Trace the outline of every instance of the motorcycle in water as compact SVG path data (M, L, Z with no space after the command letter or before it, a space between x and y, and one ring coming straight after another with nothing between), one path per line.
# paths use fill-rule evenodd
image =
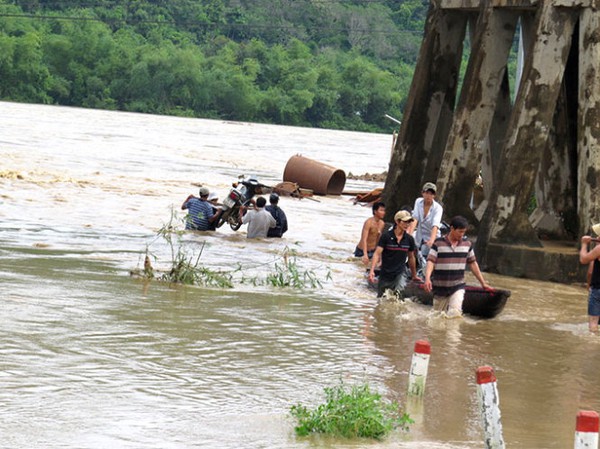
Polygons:
M260 183L254 178L250 178L246 180L242 180L230 190L227 196L223 201L222 206L222 212L218 220L216 227L220 227L227 222L232 230L236 231L241 227L242 223L240 215L240 210L241 206L247 206L256 193L257 189L265 187L265 189L269 187Z

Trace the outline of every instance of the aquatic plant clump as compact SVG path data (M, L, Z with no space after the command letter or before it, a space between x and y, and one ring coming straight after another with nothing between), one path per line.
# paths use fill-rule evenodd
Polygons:
M275 271L268 274L267 275L265 280L266 284L276 287L289 287L299 289L306 288L307 286L311 288L322 288L322 280L311 270L306 270L302 271L298 268L295 257L290 259L285 256L283 265L275 263L274 266ZM325 280L331 280L331 275L328 270L325 277Z
M243 272L251 267L241 265L231 271L212 270L199 263L206 243L202 241L199 252L187 250L182 239L185 231L181 229L175 212L172 208L170 220L157 233L155 240L160 239L166 243L171 254L170 268L159 275L152 265L150 259L151 254L148 245L145 253L143 269L132 270L130 274L149 279L155 279L165 282L189 285L197 285L222 288L233 288L234 282L247 283L254 285L267 285L272 287L302 289L307 288L322 288L323 281L311 270L301 270L296 261L295 252L286 247L277 259L282 259L283 263L274 262L274 269L261 276L246 277ZM327 269L324 280L331 280L331 274Z
M384 438L392 431L397 428L408 431L408 425L413 422L407 414L401 412L398 403L384 401L379 393L372 392L368 384L359 385L348 387L341 381L340 384L334 387L325 388L326 402L311 410L302 404L298 404L291 407L290 413L297 421L295 431L298 436L306 436L312 433L318 433L347 438L370 438L380 440Z
M205 267L199 265L199 258L194 262L192 258L180 251L176 254L175 258L172 262L172 267L170 271L160 276L160 280L172 283L178 283L190 285L200 285L224 288L232 288L233 286L231 275L211 270Z
M144 266L142 270L133 270L130 274L141 276L147 279L156 279L163 282L176 283L190 285L199 285L211 287L228 288L233 288L232 274L225 272L212 270L200 264L200 258L204 249L205 243L203 242L197 255L194 253L189 255L182 242L182 238L184 231L179 228L175 211L172 208L170 220L157 233L156 239L160 238L166 242L170 250L171 255L170 268L158 276L151 263L150 258L151 254L148 246L146 248L146 252L144 260Z
M323 282L328 281L332 279L331 273L329 269L324 272L324 276L320 276L310 269L303 269L298 265L294 250L291 250L286 246L281 255L277 260L281 260L279 263L275 261L267 264L261 264L265 266L273 264L273 270L267 272L266 274L257 276L246 276L243 274L243 267L240 265L236 271L242 273L240 282L255 285L268 286L281 288L304 289L309 288L314 289L319 288L323 288Z

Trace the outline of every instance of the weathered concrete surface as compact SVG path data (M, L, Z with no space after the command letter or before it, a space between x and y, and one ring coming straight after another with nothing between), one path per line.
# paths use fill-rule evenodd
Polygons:
M583 11L580 18L579 71L580 84L579 91L579 131L578 140L579 144L578 155L579 159L578 168L578 204L579 230L580 234L586 233L593 222L600 222L600 62L600 11L591 8Z
M512 108L508 74L505 70L505 74L498 95L496 102L496 108L489 132L487 147L483 153L482 158L481 171L483 183L484 198L489 200L496 181L496 174L498 170L502 150ZM476 218L481 220L481 214Z
M577 131L577 75L576 52L572 48L570 59L576 59L567 65L567 70L558 100L553 122L548 141L541 160L535 185L535 194L537 201L537 208L530 217L530 221L539 235L558 240L572 239L578 236L577 221L576 199ZM575 72L571 74L574 66Z
M490 242L525 244L531 246L539 246L540 242L528 218L527 211L541 159L547 141L567 59L570 48L573 29L578 16L578 11L572 9L556 8L549 2L543 4L538 11L536 18L536 38L530 55L527 59L522 81L512 113L506 142L502 154L503 163L499 170L498 185L494 191L482 220L478 236L478 249L481 253L482 246Z
M600 222L600 0L432 0L424 39L399 137L394 148L384 194L391 214L401 206L413 203L424 181L437 181L440 197L445 207L445 218L458 213L465 215L475 224L480 217L476 249L481 265L506 274L565 282L582 281L586 269L578 264L577 251L562 253L546 252L540 239L572 240L575 247L581 234L589 233L590 224ZM521 25L525 63L513 107L505 67L514 19L518 15ZM454 111L457 77L467 21L473 44L472 52L458 105ZM470 204L473 182L480 169L483 177L483 194ZM528 215L534 193L538 207L532 215Z
M478 20L470 60L468 65L458 106L454 116L454 121L445 150L437 179L438 195L443 199L445 210L449 216L460 214L466 217L471 223L477 221L469 203L475 180L479 174L483 153L488 151L489 144L488 137L492 121L494 117L501 86L505 78L506 64L519 16L517 12L507 9L496 9L488 7L483 11Z
M579 252L574 242L543 242L544 246L539 248L533 248L524 246L494 243L488 244L483 258L487 261L483 267L486 271L519 278L525 278L562 283L585 283L587 267L579 263Z
M406 107L403 121L391 160L385 185L384 198L387 207L389 218L404 205L413 203L420 193L424 177L429 176L426 172L426 167L435 166L435 162L431 162L430 158L441 160L441 149L436 156L432 154L434 148L443 148L450 128L455 103L459 70L468 15L459 11L444 12L432 5L428 13L425 32Z

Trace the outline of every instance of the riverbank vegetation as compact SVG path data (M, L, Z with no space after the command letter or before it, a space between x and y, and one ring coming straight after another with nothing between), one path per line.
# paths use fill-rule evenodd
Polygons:
M337 386L324 388L325 402L312 410L301 404L291 406L290 413L297 422L295 429L297 436L306 436L312 433L318 433L330 435L335 437L384 439L391 431L397 428L408 431L408 425L413 422L407 414L401 412L398 403L384 401L379 393L373 392L367 383L350 386L340 382Z
M428 2L423 0L278 0L204 0L144 0L114 3L103 0L0 0L0 100L52 104L160 114L366 131L388 132L394 127L383 114L401 117L421 39Z

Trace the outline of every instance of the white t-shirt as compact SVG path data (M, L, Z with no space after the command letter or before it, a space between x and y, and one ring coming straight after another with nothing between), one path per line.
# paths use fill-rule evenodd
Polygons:
M247 237L250 238L267 237L268 229L276 226L276 221L270 213L263 208L255 210L249 210L244 216L242 220L242 224L248 224Z
M428 241L431 236L432 229L435 225L437 228L437 237L441 236L440 230L443 212L442 206L434 200L426 217L424 211L424 198L421 197L416 199L413 210L413 218L418 221L415 239L418 246L424 241Z

